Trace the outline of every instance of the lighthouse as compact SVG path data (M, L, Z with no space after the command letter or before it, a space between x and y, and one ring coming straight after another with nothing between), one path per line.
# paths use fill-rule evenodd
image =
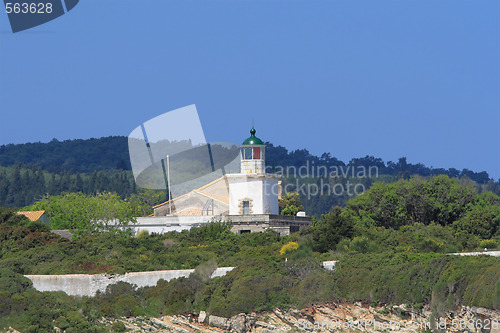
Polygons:
M255 136L256 131L253 127L250 131L250 136L240 146L241 169L239 174L227 174L229 186L229 215L246 215L275 214L279 214L278 201L279 189L278 176L271 174L267 174L265 168L265 146L262 140Z

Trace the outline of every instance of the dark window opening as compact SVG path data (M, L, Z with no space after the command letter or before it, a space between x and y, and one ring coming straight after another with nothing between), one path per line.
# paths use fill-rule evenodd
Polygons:
M249 201L243 201L243 215L249 215L250 213Z

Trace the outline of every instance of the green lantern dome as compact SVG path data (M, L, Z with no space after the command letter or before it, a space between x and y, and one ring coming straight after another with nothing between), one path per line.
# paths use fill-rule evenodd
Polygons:
M255 136L256 131L253 127L250 131L251 136L245 140L242 144L243 145L264 145L264 144L261 139L260 139Z

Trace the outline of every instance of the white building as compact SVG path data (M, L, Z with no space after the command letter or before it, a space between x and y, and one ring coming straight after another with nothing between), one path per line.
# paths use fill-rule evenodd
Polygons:
M281 193L279 176L265 173L265 146L261 140L255 136L256 131L253 127L250 132L251 136L240 145L240 172L227 174L197 189L154 207L154 216L137 218L137 224L128 226L136 232L143 230L154 232L180 231L202 224L217 220L230 222L233 226L232 230L236 233L259 232L271 229L285 235L309 227L312 220L308 217L279 215L279 209L278 200Z

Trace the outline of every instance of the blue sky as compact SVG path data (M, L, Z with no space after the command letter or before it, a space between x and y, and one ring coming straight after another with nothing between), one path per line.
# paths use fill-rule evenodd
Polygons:
M249 0L147 0L82 0L71 12L53 21L28 31L12 34L5 12L0 15L0 144L85 138L128 134L141 123L170 110L196 103L207 140L239 142L247 138L253 117L258 137L292 149L306 148L315 155L327 152L345 161L368 154L394 161L403 156L413 163L421 162L429 166L486 171L496 179L500 178L500 19L500 1L395 0L391 1Z

